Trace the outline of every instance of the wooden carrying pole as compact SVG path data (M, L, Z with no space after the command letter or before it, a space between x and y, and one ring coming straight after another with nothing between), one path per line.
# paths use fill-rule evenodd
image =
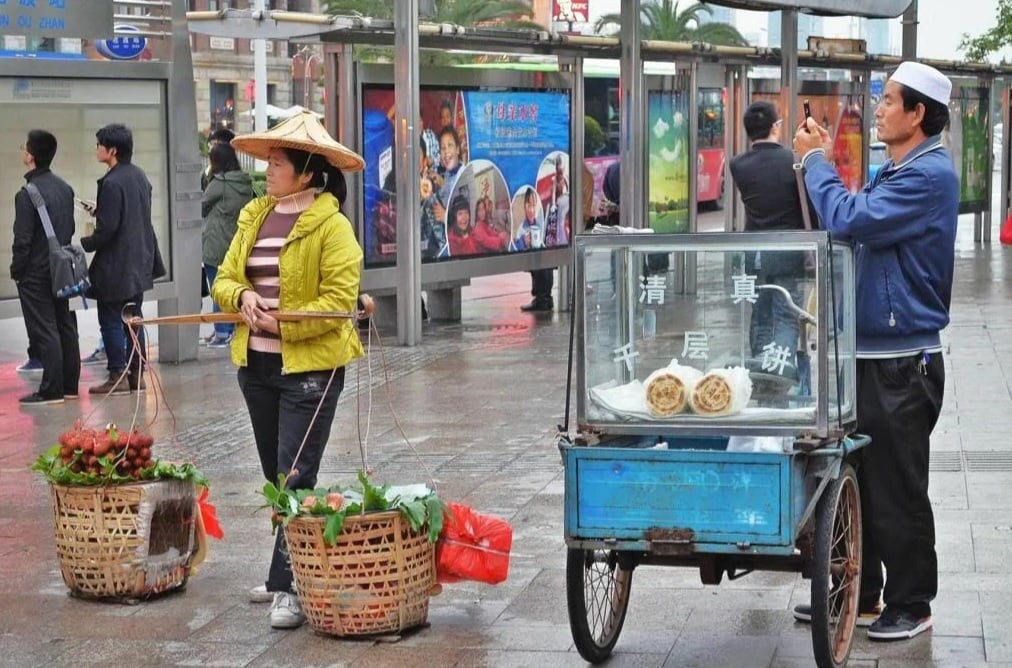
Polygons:
M131 326L152 325L181 325L205 323L239 323L244 321L239 313L216 312L212 313L188 314L148 318L126 316L122 317L126 324ZM313 319L359 319L359 313L336 311L330 312L308 311L272 311L267 314L281 322L292 322Z

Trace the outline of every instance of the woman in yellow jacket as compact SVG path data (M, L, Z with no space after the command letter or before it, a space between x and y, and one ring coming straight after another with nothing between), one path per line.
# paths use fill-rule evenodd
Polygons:
M331 138L313 115L306 111L267 132L236 137L231 144L237 149L267 161L266 196L250 201L239 214L238 227L212 287L212 296L224 311L240 312L242 320L231 343L231 359L238 367L238 381L249 410L263 475L275 483L279 474L290 474L287 485L293 489L313 488L344 382L345 365L364 354L353 319L315 319L282 323L271 316L272 310L354 312L359 288L362 253L349 220L339 211L347 193L343 172L363 169L363 159ZM265 587L272 594L271 627L296 628L306 620L293 587L294 582L283 534L279 530Z

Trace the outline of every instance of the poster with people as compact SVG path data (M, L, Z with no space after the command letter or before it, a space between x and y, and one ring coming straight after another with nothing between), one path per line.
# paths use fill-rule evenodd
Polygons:
M568 246L573 225L569 219L569 135L570 107L568 94L562 92L461 90L442 88L423 88L420 92L419 172L421 180L419 197L421 258L429 262ZM394 97L392 85L369 85L363 89L364 183L364 247L367 268L396 263L397 200L394 167Z

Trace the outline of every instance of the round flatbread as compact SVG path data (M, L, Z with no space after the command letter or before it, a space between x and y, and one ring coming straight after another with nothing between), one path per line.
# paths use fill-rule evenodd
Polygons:
M689 393L688 389L681 379L673 373L662 369L651 374L644 385L646 397L646 403L650 414L656 417L670 417L683 411L688 401Z
M713 415L722 414L730 407L732 400L732 390L726 379L714 374L706 374L695 386L692 398L692 405L695 412L701 415Z

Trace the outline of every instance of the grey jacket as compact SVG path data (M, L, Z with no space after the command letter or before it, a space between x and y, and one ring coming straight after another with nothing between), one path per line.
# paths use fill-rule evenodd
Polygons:
M203 244L202 263L216 267L220 265L236 231L239 212L255 195L253 190L251 176L240 170L215 174L210 180L203 196L202 209L204 224L202 239Z

